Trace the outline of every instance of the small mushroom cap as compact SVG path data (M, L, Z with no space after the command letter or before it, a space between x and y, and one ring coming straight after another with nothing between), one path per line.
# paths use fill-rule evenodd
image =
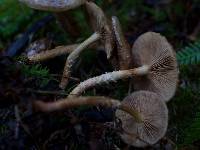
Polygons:
M168 121L168 110L166 105L164 102L156 93L147 91L137 91L126 97L122 102L124 104L130 107L134 110L138 112L142 120L142 122L136 122L134 118L126 112L119 110L116 111L116 117L120 119L122 124L122 129L125 130L121 133L121 137L124 142L133 146L138 147L143 147L154 144L165 135L167 129Z
M121 25L117 17L115 16L112 17L112 21L113 31L115 36L115 40L117 44L118 61L119 61L120 70L123 70L130 69L132 62L131 50L130 46L125 38L125 37L122 30Z
M114 42L114 40L112 30L111 24L104 13L101 8L96 5L95 3L91 2L86 2L86 9L88 13L89 19L90 17L90 23L94 31L95 31L101 34L102 43L104 43L104 46L107 54L107 58L110 58L112 53Z
M19 1L24 3L30 7L35 9L48 11L52 11L59 12L64 11L75 8L83 4L86 0L19 0Z
M132 49L133 62L135 67L138 67L143 65L147 65L151 67L150 71L147 76L139 77L135 77L134 80L134 88L137 90L145 90L152 91L160 95L164 101L168 101L172 98L175 93L177 85L178 79L178 71L176 57L172 47L168 42L166 38L157 33L151 32L147 32L140 36L135 42Z

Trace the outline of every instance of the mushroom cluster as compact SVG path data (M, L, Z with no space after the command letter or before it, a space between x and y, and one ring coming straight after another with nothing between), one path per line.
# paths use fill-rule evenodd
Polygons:
M117 62L119 70L103 74L99 76L88 79L82 82L72 90L68 97L54 102L33 101L33 106L37 111L48 112L56 111L76 107L83 105L101 106L106 107L116 108L115 116L121 121L121 132L119 133L123 141L128 144L137 147L143 147L154 144L160 140L166 133L168 122L168 110L166 104L173 96L176 90L178 79L178 69L174 50L165 37L160 35L159 33L149 32L140 35L133 45L131 49L123 34L118 18L114 16L110 20L106 17L102 9L98 7L95 3L82 0L68 0L64 1L44 0L39 1L35 0L19 0L36 9L52 11L65 11L79 6L84 4L88 14L90 22L94 32L90 37L80 44L75 44L68 46L58 47L52 50L47 51L28 57L32 61L42 61L63 54L70 53L66 62L60 86L63 90L66 86L71 73L71 69L83 50L95 42L99 40L99 44L103 45L108 59L110 59L114 50L113 48L116 44ZM121 101L106 97L89 96L89 97L80 96L84 91L98 85L115 81L128 78L134 78L134 92L126 97Z

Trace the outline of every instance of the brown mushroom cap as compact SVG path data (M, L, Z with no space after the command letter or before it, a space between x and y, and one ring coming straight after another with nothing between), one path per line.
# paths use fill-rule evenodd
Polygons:
M133 93L125 98L122 102L123 104L128 106L132 108L133 110L137 111L140 116L142 120L142 122L138 122L131 116L127 113L123 111L119 110L116 111L116 117L120 119L122 124L122 129L125 130L121 133L121 137L125 143L138 147L143 147L154 144L160 139L163 137L166 132L168 123L168 110L166 105L162 99L155 93L153 92L143 91L139 91Z
M140 36L135 42L132 49L132 52L134 67L138 67L140 66L147 65L151 67L150 71L146 76L142 77L135 77L134 80L134 88L137 90L145 90L152 91L160 95L164 101L169 101L171 97L173 97L174 94L176 89L178 78L178 71L176 57L172 47L168 42L165 37L164 37L157 33L151 32L147 32Z
M30 7L36 9L40 10L53 11L57 12L64 11L75 8L83 4L86 0L19 0L19 1L24 3Z
M95 31L101 34L101 39L102 43L104 43L105 48L107 55L108 58L112 57L111 56L112 51L114 43L113 35L112 30L111 24L104 13L101 8L96 5L95 3L91 2L86 2L86 9L88 13L88 15L90 19L90 23L94 31Z
M120 70L130 69L132 63L131 50L130 46L125 38L119 21L117 17L115 16L113 16L112 19L113 33L114 31L115 38L117 45L117 50L119 65Z

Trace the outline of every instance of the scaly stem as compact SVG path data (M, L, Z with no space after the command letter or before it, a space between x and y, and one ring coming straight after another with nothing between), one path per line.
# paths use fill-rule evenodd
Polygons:
M77 58L79 57L81 52L87 47L94 42L100 39L100 34L96 32L94 33L86 40L82 43L68 56L64 69L62 79L60 84L60 88L63 89L65 89L66 85L67 87L69 76L70 78L71 73L71 69L74 64L75 63Z
M65 109L77 107L85 105L93 106L97 106L110 107L120 109L128 113L133 116L136 120L136 121L141 122L142 120L138 112L123 104L118 100L112 99L107 97L99 96L89 96L87 97L80 97L63 99L53 102L47 102L37 101L33 102L33 104L34 108L38 111L47 112L52 112Z
M45 102L47 103L40 101L35 101L33 104L34 108L36 108L36 110L44 112L51 112L55 111L62 110L70 108L78 107L83 105L96 106L98 105L106 107L119 107L120 103L120 101L109 98L103 97L87 96L89 97L81 97L71 98L63 99L53 102Z
M35 62L42 61L53 58L57 56L58 56L70 53L76 48L77 48L78 44L74 44L72 45L64 46L60 46L53 49L44 51L40 53L28 57L29 60Z
M88 89L97 86L95 85L100 85L106 83L113 82L117 80L122 79L128 78L133 76L136 75L140 76L148 74L149 70L149 66L145 65L134 69L125 70L109 72L110 73L103 74L99 76L91 78L80 83L69 95L69 97L72 97L81 95L81 93Z

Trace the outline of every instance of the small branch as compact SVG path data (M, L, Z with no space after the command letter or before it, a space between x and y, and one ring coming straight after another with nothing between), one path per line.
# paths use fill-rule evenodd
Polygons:
M77 107L85 105L93 106L97 106L99 105L105 107L110 107L120 109L128 113L133 116L136 120L136 121L140 122L142 121L141 117L138 112L123 104L118 100L112 99L107 97L93 96L89 96L87 97L81 97L62 99L61 100L54 102L49 102L35 101L33 103L33 107L34 107L36 111L48 112L52 112L65 109Z
M77 58L79 57L81 52L87 47L94 42L100 39L100 34L96 32L93 34L86 40L77 47L68 57L64 68L63 75L61 80L60 87L61 89L65 89L66 85L67 86L69 78L71 75L71 69L74 64L75 63Z
M58 56L70 53L75 49L77 48L78 44L72 44L74 45L63 46L59 46L53 49L44 51L35 55L28 57L29 60L35 62L42 61L53 58L57 56Z
M69 95L69 97L72 97L81 95L81 93L88 89L97 86L95 85L100 85L105 83L114 82L117 80L122 79L128 78L133 76L136 75L146 75L148 73L149 69L149 67L144 65L138 68L128 70L116 71L111 72L95 77L91 78L80 83Z

